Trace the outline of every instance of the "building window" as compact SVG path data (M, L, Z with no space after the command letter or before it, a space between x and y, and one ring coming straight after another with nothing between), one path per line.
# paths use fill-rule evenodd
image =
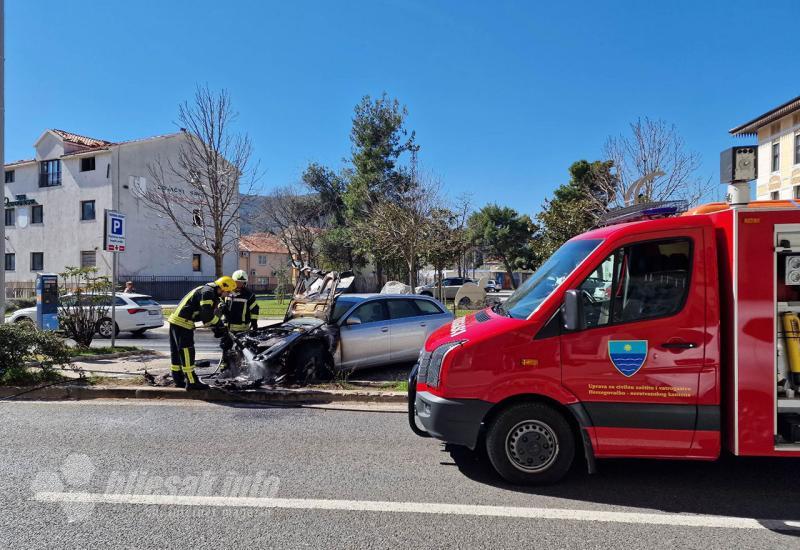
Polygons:
M262 285L267 285L268 283L268 278L266 277L258 277L257 280L257 284Z
M267 256L265 255L258 255L258 265L261 266L266 266L267 264Z
M43 224L43 205L33 205L31 208L31 224Z
M15 180L15 171L13 170L9 170L5 172L5 183L13 183Z
M5 270L8 271L15 271L15 254L13 253L5 253Z
M194 209L193 212L193 226L198 227L202 227L203 223L202 214L200 209Z
M6 208L5 211L5 226L14 226L15 224L15 209L13 208Z
M61 185L61 165L60 160L54 159L40 162L40 166L39 187L48 187Z
M194 272L200 272L202 271L201 260L201 254L193 254L192 259L192 268Z
M30 261L30 271L43 271L43 252L31 252Z
M797 133L794 137L794 164L800 164L800 133Z
M780 165L780 145L778 141L772 144L771 169L773 173L779 171Z
M81 220L86 221L95 220L95 200L88 200L86 201L81 201Z
M770 200L779 200L779 191L774 191L770 193Z
M96 267L96 251L92 250L90 251L81 251L80 264L81 268L92 267Z
M95 157L85 157L81 158L80 169L81 172L90 171L95 171Z

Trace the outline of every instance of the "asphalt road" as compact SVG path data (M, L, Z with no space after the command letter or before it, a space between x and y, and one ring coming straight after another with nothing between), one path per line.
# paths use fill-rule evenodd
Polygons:
M557 486L527 489L502 484L472 453L445 449L439 442L414 437L402 414L304 409L256 409L199 403L105 402L40 403L0 402L0 504L0 548L84 547L189 548L626 548L749 548L799 548L800 531L777 531L775 520L800 519L797 460L726 460L720 463L621 461L601 463L601 473L590 477L577 468Z
M146 331L142 336L135 336L127 332L120 333L116 340L116 345L124 345L135 346L145 349L169 353L170 351L168 324L166 324L160 328ZM219 340L215 338L210 330L195 330L195 348L198 353L219 352ZM92 343L92 347L102 347L111 345L110 339L95 338Z

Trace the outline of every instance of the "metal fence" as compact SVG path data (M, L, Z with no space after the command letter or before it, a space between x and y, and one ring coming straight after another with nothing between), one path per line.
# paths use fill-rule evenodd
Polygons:
M158 300L176 300L181 298L191 290L214 279L204 276L128 276L122 275L117 278L117 284L118 288L124 288L126 281L132 281L135 293L147 294Z

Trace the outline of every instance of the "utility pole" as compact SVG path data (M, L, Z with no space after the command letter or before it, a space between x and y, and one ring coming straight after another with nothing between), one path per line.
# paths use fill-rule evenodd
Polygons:
M5 131L4 103L4 0L0 0L0 198L5 199L5 181L4 158L4 129ZM5 323L6 297L5 272L5 223L0 224L0 252L3 259L3 263L0 267L0 324Z

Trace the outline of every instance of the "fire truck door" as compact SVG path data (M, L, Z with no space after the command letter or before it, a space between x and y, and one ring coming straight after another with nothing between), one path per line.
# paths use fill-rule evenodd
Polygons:
M581 400L593 425L598 456L683 456L688 454L699 418L697 405L698 377L704 362L705 332L705 273L702 229L684 229L677 231L637 234L626 239L598 265L578 287L582 296L582 329L561 334L562 383ZM718 416L718 409L707 413Z

